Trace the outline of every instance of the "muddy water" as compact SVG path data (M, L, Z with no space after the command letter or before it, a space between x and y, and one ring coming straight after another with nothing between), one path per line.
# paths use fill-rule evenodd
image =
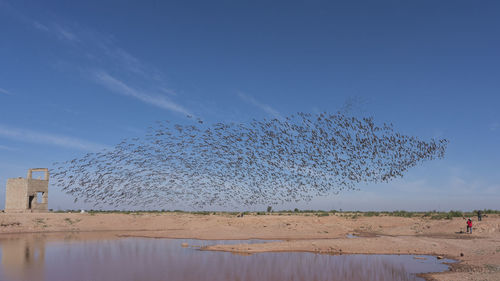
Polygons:
M270 280L306 280L310 281L329 280L372 280L424 280L416 277L415 273L442 271L448 269L446 265L430 256L416 258L410 255L349 255L335 256L306 253L265 253L250 255L239 255L221 252L199 251L200 246L225 243L248 243L248 241L216 241L169 239L123 238L68 234L64 236L30 235L4 236L0 237L1 262L0 273L0 280L12 281L23 280L49 280L53 281L64 280L166 280L173 281L212 280L216 281L233 280L261 281ZM257 240L249 242L263 242Z

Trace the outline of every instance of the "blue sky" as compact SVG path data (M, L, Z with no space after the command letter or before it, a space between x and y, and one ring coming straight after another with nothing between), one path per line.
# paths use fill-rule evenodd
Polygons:
M348 99L357 101L355 110L360 114L371 115L379 122L392 122L399 132L424 138L448 138L450 142L445 160L430 161L410 170L405 177L386 184L359 185L360 190L290 206L276 206L274 208L386 210L433 210L498 208L500 200L500 67L500 4L496 1L149 1L0 1L0 184L0 207L4 206L6 178L24 176L29 167L51 167L53 162L67 160L114 145L124 138L144 135L146 128L159 119L186 124L188 114L213 122L244 121L303 112L338 111ZM72 200L54 186L49 192L49 208L90 208Z

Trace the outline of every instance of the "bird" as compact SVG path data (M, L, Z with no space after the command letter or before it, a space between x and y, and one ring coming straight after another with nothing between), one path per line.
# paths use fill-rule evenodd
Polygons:
M164 208L171 204L181 203L200 208L208 206L248 206L261 204L308 201L317 196L324 196L346 190L356 190L359 184L385 182L404 176L409 169L424 161L444 158L449 141L445 139L422 140L417 137L396 132L392 123L377 124L372 116L358 117L339 112L308 113L300 112L278 119L253 119L248 122L219 122L211 125L198 118L187 124L172 124L169 120L159 121L147 128L145 135L123 140L111 148L94 153L88 153L79 158L52 164L51 173L55 179L55 185L74 197L98 206L107 205L154 206L158 208Z

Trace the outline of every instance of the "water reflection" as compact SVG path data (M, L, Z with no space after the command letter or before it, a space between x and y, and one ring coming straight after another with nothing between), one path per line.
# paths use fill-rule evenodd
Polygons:
M39 236L33 236L29 237L26 237L22 239L14 239L0 240L2 272L7 280L30 280L35 281L40 280L44 280L45 252L45 240Z
M430 257L425 260L417 260L410 256L376 255L355 255L333 256L308 253L264 253L247 256L219 252L199 251L194 247L181 247L182 243L202 246L210 244L224 243L225 241L207 241L195 240L134 238L112 239L72 237L24 236L20 238L0 239L0 246L2 254L2 268L0 272L0 279L9 281L26 280L163 280L175 281L206 280L227 280L306 280L310 281L335 280L420 280L413 273L445 270L447 267ZM235 244L240 241L226 241Z

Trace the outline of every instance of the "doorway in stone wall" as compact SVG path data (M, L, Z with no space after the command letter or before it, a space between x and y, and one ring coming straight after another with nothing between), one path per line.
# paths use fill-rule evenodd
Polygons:
M32 209L32 203L34 200L35 196L34 195L30 195L32 196L29 196L28 201L28 209Z

